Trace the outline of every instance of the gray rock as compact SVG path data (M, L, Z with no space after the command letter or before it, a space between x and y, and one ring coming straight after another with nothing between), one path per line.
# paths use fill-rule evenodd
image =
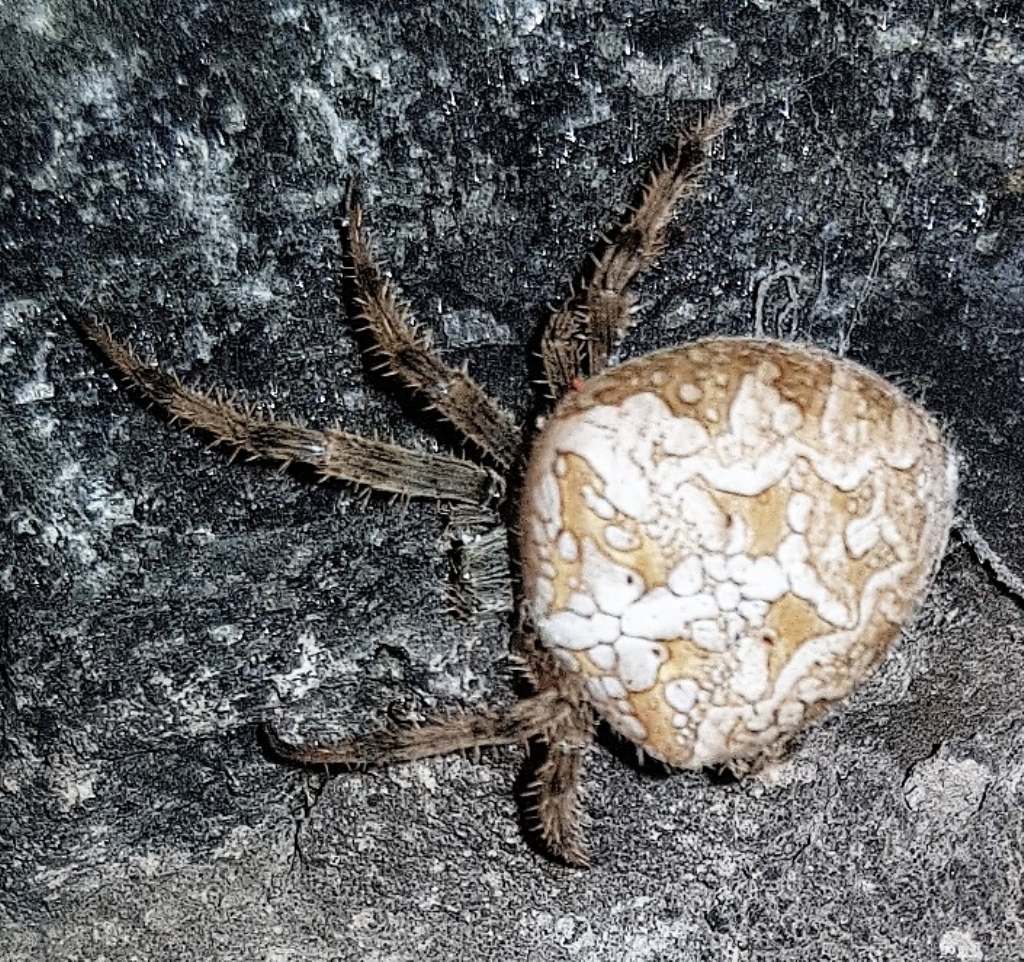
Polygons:
M1024 942L1024 649L1022 485L1022 119L1024 35L999 3L862 5L585 2L366 4L99 4L7 0L0 49L0 503L0 959L15 960L587 959L1012 960ZM768 774L741 781L638 770L621 750L594 750L587 784L595 868L580 875L549 863L523 840L513 794L520 750L332 777L271 765L254 742L254 724L272 716L294 730L359 733L398 715L511 700L503 620L461 621L443 612L445 517L430 503L400 508L207 451L121 391L74 327L94 314L190 382L235 390L281 414L430 446L435 425L369 373L339 309L340 258L332 220L349 175L357 174L379 251L441 346L522 418L530 408L532 338L546 301L563 298L574 269L697 95L743 106L709 170L706 196L677 219L661 264L638 287L642 307L627 355L710 333L780 333L843 351L902 384L940 416L963 455L962 534L954 539L926 609L872 682Z

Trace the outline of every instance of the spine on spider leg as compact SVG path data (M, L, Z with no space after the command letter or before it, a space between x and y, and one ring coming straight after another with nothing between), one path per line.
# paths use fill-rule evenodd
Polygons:
M335 429L320 431L294 423L267 418L248 408L185 386L176 376L142 363L129 346L119 343L104 326L84 325L84 331L128 381L146 397L161 406L172 420L209 434L216 444L223 444L257 458L309 465L325 477L332 477L398 495L485 504L501 495L501 481L492 471L461 459L406 449Z

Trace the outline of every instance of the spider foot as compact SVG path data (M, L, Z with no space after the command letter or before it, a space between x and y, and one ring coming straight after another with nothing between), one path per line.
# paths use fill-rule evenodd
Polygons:
M591 864L584 831L585 816L582 805L581 778L584 751L582 746L567 746L563 743L548 742L545 758L536 771L534 781L521 793L530 803L524 810L524 815L530 819L531 826L539 835L545 849L553 856L571 867L586 868Z

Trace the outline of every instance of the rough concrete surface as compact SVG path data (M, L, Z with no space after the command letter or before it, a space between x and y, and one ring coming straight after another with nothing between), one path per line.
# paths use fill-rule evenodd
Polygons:
M1024 525L1024 362L1024 25L1019 5L982 0L892 3L525 0L408 3L5 0L0 6L0 592L0 959L7 960L752 960L1012 960L1024 957ZM255 744L254 724L275 717L288 731L359 733L401 716L510 701L507 619L463 620L443 612L445 515L430 503L401 508L261 465L236 463L172 428L117 386L74 324L94 314L190 382L231 389L289 415L427 446L450 439L369 372L339 308L334 210L349 175L358 172L378 245L451 363L466 362L491 392L524 417L531 402L529 344L539 321L669 132L711 98L742 105L735 125L716 151L704 196L677 219L664 260L640 285L642 311L625 356L713 332L779 334L839 350L896 380L943 419L963 458L962 520L925 609L875 678L769 773L744 780L638 768L610 738L591 753L587 786L595 867L581 874L548 862L523 835L514 794L520 749L332 777L272 765Z

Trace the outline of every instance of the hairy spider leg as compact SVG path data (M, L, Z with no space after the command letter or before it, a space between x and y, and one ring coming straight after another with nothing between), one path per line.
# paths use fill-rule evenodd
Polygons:
M399 379L426 399L428 407L453 425L459 433L488 455L502 468L512 467L519 455L522 444L521 430L511 415L499 406L465 370L446 366L432 345L429 332L413 324L411 308L402 301L396 286L382 275L369 250L363 226L362 211L354 199L354 188L350 186L347 202L347 224L343 226L358 318L372 341L372 351L381 357L380 368Z
M582 772L586 751L592 740L593 718L588 706L580 704L576 710L565 714L558 724L546 732L546 756L536 771L529 793L537 799L530 811L547 849L554 855L573 867L586 868L590 863L583 827Z
M499 614L510 613L514 608L512 572L510 566L508 533L495 517L488 525L449 527L449 538L451 546L449 551L450 579L446 588L446 598L450 610L466 619L479 622Z
M595 716L587 696L582 676L562 670L550 651L540 647L533 631L523 624L519 633L519 652L513 658L533 689L539 692L555 692L563 711L543 735L544 746L542 760L533 771L533 778L524 794L530 801L523 809L550 854L570 866L585 868L590 864L583 826L581 778L585 755L594 738Z
M246 452L252 457L308 465L324 478L334 478L405 497L421 497L483 505L502 496L503 482L493 471L460 458L412 450L335 429L318 430L295 423L263 417L253 406L242 407L230 400L187 387L174 375L141 362L130 346L116 340L104 325L83 324L84 334L97 345L117 370L147 398L163 408L173 420L213 436L214 445L224 443L236 452Z
M601 255L592 254L590 266L581 271L582 283L561 306L552 312L540 339L541 358L551 398L556 401L574 386L578 379L600 373L632 322L634 299L626 290L633 280L659 257L664 248L664 232L678 204L698 192L706 164L706 147L729 126L734 112L732 108L718 108L678 135L674 143L665 150L643 184L638 206L629 208L626 217L606 240Z
M421 725L404 725L337 742L331 745L307 744L295 745L283 740L269 724L263 726L262 731L270 754L279 760L307 766L323 765L382 766L452 753L526 742L558 724L571 707L556 691L550 689L516 702L500 713L462 713Z

